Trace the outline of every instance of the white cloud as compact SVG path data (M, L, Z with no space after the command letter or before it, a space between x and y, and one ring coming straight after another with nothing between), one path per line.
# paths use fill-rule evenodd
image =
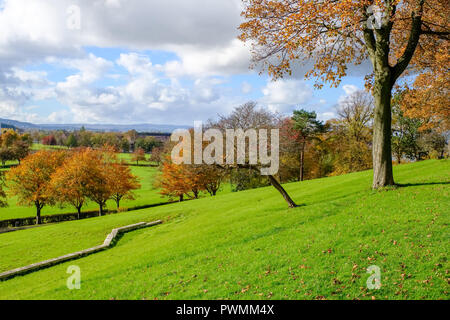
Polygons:
M120 0L105 0L105 6L111 8L121 8L122 5Z
M249 94L252 90L253 89L251 84L247 83L249 82L244 81L242 84L241 89L242 93L245 94Z
M174 50L182 61L171 61L165 65L166 72L171 75L177 77L185 75L201 76L222 75L226 75L244 73L250 72L249 66L251 57L249 51L240 40L234 39L220 46L200 49L196 46L192 46L175 47Z
M336 117L336 114L333 112L324 112L322 113L318 113L317 116L318 120L325 121L329 120Z
M80 71L76 74L67 77L65 82L61 82L57 84L58 89L66 91L82 87L86 85L90 84L104 76L107 71L113 66L113 63L102 58L97 57L93 54L89 54L88 56L83 59L65 59L60 61L62 65L67 68L74 69Z
M117 60L117 64L123 67L131 74L153 74L154 68L148 56L137 54L139 53L131 53L127 54L121 54L119 59Z
M262 103L268 106L270 110L285 113L289 113L297 107L307 102L312 98L313 94L312 88L303 81L301 80L279 80L275 82L268 82L267 85L261 90L264 96L261 100Z
M24 119L21 107L34 100L54 98L69 109L53 112L48 121L85 122L107 121L132 122L140 121L184 122L192 117L203 118L229 109L232 103L242 103L239 97L224 97L228 94L221 88L215 77L248 72L250 53L237 38L241 7L240 0L215 1L205 0L145 0L79 0L75 2L71 0L4 0L0 15L0 96L2 115ZM177 58L162 65L154 65L147 56L137 53L122 54L117 61L109 61L85 52L87 47L111 48L121 48L125 51L165 50L174 53ZM46 79L48 75L40 71L25 71L28 64L38 65L43 62L72 72L63 80L53 84ZM81 8L81 30L72 30L67 27L68 14L67 9L74 4ZM97 81L115 78L121 85L103 88ZM124 68L128 75L109 74L110 69L119 67ZM186 76L191 80L189 85L176 79Z
M347 85L343 85L342 88L345 92L346 95L349 96L358 91L359 89L358 87L354 85L350 85L346 84Z
M165 50L175 52L180 58L180 67L172 70L187 74L201 75L216 73L230 74L247 70L250 55L248 51L236 37L238 33L237 27L241 21L241 4L239 0L218 1L202 0L145 0L129 0L125 2L117 0L80 0L76 2L81 10L82 30L70 30L67 26L68 15L67 8L74 4L72 0L5 0L4 9L0 11L0 64L13 61L17 63L21 63L35 59L43 59L48 56L76 56L81 54L81 48L88 46L128 48L132 50Z
M183 84L175 78L168 76L161 67L152 63L149 57L143 54L131 53L121 55L114 65L124 68L127 74L122 76L128 82L115 86L111 86L104 88L96 88L95 81L104 77L114 67L113 63L90 54L83 59L52 61L63 65L67 68L75 69L75 73L69 76L65 80L53 85L57 100L70 109L53 112L47 119L51 122L101 122L130 123L143 122L185 124L195 119L205 119L216 113L227 113L232 107L244 102L237 97L230 96L221 86L224 82L221 78L213 77L204 77Z
M342 87L342 88L345 93L346 94L342 94L338 99L336 108L338 108L339 109L346 99L355 93L360 90L357 86L349 84L344 84Z
M55 99L67 108L53 112L43 122L123 122L186 123L193 119L203 119L219 113L225 114L233 107L246 101L244 97L235 96L222 85L222 78L229 79L230 75L249 73L250 52L237 38L240 21L241 0L224 0L220 1L202 0L76 0L4 0L4 8L0 10L0 93L0 111L2 115L20 119L40 119L36 113L28 114L22 107L35 100ZM302 80L281 80L277 82L269 82L263 89L260 102L271 109L285 113L309 101L312 97L312 89ZM56 83L49 81L46 71L29 71L26 67L38 65L42 62L71 73ZM89 47L104 48L120 48L124 53L115 61L110 61L87 52ZM74 4L81 8L81 30L70 30L67 26L67 8ZM174 54L174 59L156 64L144 53L148 50L154 51L163 50ZM255 91L248 82L243 82L241 88L243 96ZM108 85L101 84L106 78Z

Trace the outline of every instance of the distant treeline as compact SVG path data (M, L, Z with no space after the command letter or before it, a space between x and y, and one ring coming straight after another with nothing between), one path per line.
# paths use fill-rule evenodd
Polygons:
M123 133L119 132L94 132L82 128L77 131L53 130L55 131L34 131L30 134L33 140L44 145L53 146L64 146L69 148L84 147L100 148L105 145L111 146L123 152L133 152L138 149L142 149L146 153L150 153L153 149L153 148L162 146L163 142L170 137L170 133L139 133L134 130L128 131Z

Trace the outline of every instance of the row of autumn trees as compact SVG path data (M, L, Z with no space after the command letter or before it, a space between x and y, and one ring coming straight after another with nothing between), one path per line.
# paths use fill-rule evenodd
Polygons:
M99 205L99 216L103 215L107 201L111 199L115 201L119 211L121 199L134 199L133 191L140 188L138 178L132 174L130 168L119 160L112 148L105 148L99 150L88 148L81 148L68 151L39 151L30 155L23 159L20 165L11 169L6 175L6 179L0 179L1 183L6 182L9 195L17 197L19 205L36 206L36 223L41 224L41 211L43 207L57 205L74 207L78 213L78 218L82 217L80 212L89 200Z
M218 121L208 123L207 128L216 128L224 133L226 129L236 128L249 129L269 129L278 128L280 133L280 167L276 179L282 183L338 175L372 168L372 153L374 104L372 96L365 91L357 91L336 106L337 117L326 122L319 121L315 112L311 112L301 109L294 111L292 115L287 117L258 108L256 103L250 102L238 107L227 117L222 116ZM227 166L174 164L169 156L174 144L169 142L165 147L163 160L160 169L161 173L157 180L157 185L163 195L182 200L186 197L190 199L197 198L202 191L214 196L224 181L230 182L234 191L238 191L273 184L273 181L262 176L259 171L247 166ZM405 91L400 91L395 94L393 104L394 108L392 133L394 158L396 162L415 161L432 158L443 158L447 153L447 131L435 126L431 126L428 118L423 118L417 115L413 118L407 117L406 113L410 114L411 105L407 103Z
M0 138L0 161L4 167L7 161L19 161L28 155L30 151L30 147L32 143L31 135L27 134L18 134L15 130L11 129L6 129L1 133Z
M225 177L225 172L222 170L214 166L205 164L201 165L175 164L171 161L170 157L167 156L162 163L160 168L161 172L157 177L155 181L155 186L160 189L160 194L171 199L175 198L182 202L186 196L189 199L197 199L202 192L206 192L212 196L216 195Z

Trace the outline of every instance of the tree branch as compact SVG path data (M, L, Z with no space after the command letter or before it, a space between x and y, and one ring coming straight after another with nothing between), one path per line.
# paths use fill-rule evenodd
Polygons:
M419 9L417 13L415 12L412 13L412 21L410 35L407 45L403 54L400 58L397 63L392 69L392 83L394 83L401 75L405 70L409 64L412 58L417 47L422 30L421 28L422 24L422 20L423 6L425 0L419 0Z

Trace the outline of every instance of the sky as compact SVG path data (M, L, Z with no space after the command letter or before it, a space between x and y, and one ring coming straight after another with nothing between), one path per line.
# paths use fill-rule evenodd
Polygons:
M314 79L305 81L301 67L289 78L274 81L266 74L250 69L251 54L248 46L237 39L242 7L241 0L4 0L0 0L0 118L39 123L98 123L131 124L140 123L190 125L195 121L213 119L219 114L226 115L235 107L249 101L257 101L260 107L288 115L295 109L301 108L316 112L322 121L335 117L338 104L347 96L364 86L363 76L370 71L367 65L351 69L338 88L331 88L326 84L322 90L313 89Z

